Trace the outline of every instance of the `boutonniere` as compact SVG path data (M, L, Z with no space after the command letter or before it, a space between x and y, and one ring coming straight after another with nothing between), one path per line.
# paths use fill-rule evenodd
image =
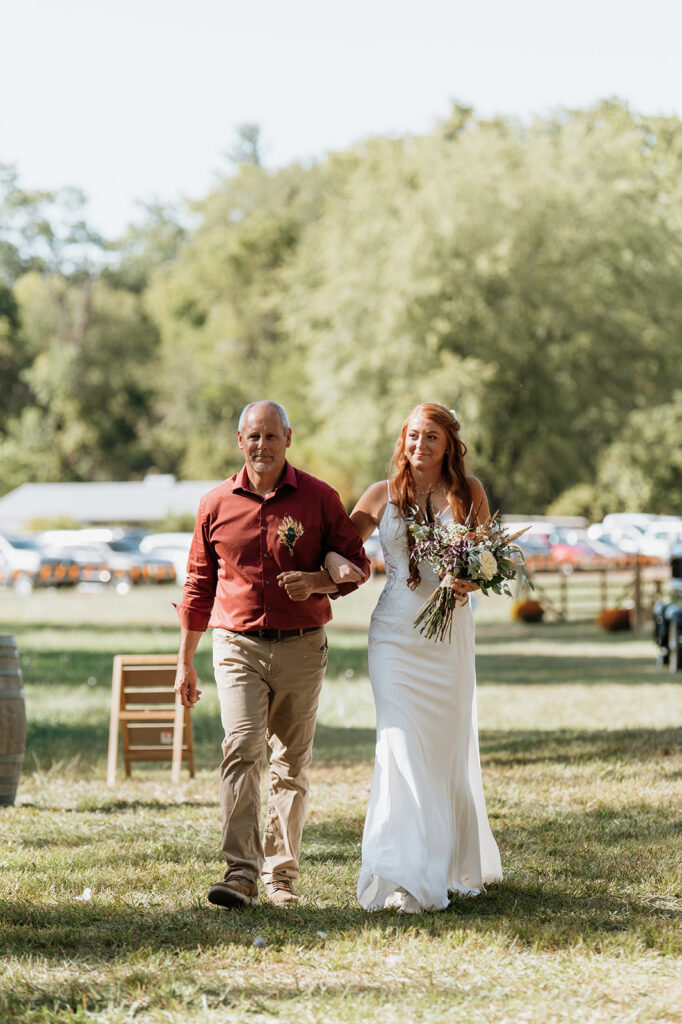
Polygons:
M277 533L279 538L286 548L289 554L293 556L294 547L298 539L303 535L304 529L301 523L290 516L285 516L281 521Z

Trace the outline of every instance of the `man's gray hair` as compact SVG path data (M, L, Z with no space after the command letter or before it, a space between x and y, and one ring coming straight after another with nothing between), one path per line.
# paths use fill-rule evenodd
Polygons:
M244 421L249 411L255 406L261 404L266 404L275 408L278 412L285 430L291 429L285 408L279 403L269 400L261 400L247 404L241 412L238 423L238 431L242 433Z

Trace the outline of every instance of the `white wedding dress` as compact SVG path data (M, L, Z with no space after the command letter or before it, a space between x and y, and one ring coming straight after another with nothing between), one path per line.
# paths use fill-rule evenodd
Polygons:
M409 913L446 908L450 891L473 895L483 891L485 884L502 881L500 855L488 822L480 770L475 692L474 626L470 603L455 608L451 643L425 639L413 628L414 615L440 582L427 563L420 564L421 583L415 591L408 589L408 552L405 525L389 500L379 528L386 566L386 583L371 619L369 634L369 668L377 715L377 736L374 771L362 843L362 865L358 885L358 902L368 911L392 906Z

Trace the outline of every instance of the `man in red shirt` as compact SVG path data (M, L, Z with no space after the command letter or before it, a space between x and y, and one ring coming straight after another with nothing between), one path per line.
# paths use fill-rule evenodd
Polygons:
M319 692L327 661L326 623L332 616L328 597L350 592L369 575L369 564L359 537L334 489L290 465L285 458L292 436L285 410L272 401L248 404L240 418L237 438L246 463L241 471L201 498L189 557L182 604L178 607L181 637L175 688L184 707L192 708L200 696L193 660L202 632L213 626L213 660L225 735L220 777L223 853L228 866L223 879L209 889L208 901L222 907L250 905L257 902L257 878L262 875L269 901L282 906L299 900L293 886L299 872L299 853L308 792L307 768L310 764ZM356 580L335 585L322 565L329 550L343 554L360 569ZM263 841L259 829L261 768L268 754L270 783Z

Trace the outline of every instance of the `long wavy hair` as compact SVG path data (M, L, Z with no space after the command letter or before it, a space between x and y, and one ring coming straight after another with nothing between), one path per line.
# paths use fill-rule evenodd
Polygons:
M411 467L405 449L409 422L417 414L421 414L431 420L445 432L447 445L441 468L441 478L444 485L448 504L456 521L464 522L470 514L472 521L476 521L477 510L472 508L473 500L471 488L467 477L465 459L467 448L459 436L460 424L449 409L437 403L423 403L413 408L404 422L393 452L390 468L390 487L391 499L403 520L411 516L417 504L416 489ZM421 583L418 565L411 555L414 543L411 533L407 531L410 554L410 572L407 585L414 590ZM430 515L430 503L427 503L426 515Z

